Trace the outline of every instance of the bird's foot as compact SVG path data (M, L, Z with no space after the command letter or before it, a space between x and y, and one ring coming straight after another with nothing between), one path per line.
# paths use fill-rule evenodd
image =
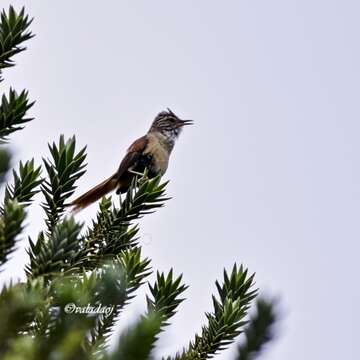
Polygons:
M127 171L133 174L137 175L141 177L144 177L145 176L145 172L143 173L132 170L129 170Z

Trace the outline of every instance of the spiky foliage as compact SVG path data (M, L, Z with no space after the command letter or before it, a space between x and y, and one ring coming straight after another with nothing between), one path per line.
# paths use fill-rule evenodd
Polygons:
M153 286L149 285L152 297L147 296L147 314L138 321L135 326L124 332L119 341L118 347L112 355L112 359L141 360L150 359L150 355L160 332L164 326L168 325L168 321L175 313L179 305L184 299L180 297L187 288L187 286L181 283L182 275L173 280L173 271L171 270L167 275L158 272L156 281Z
M48 232L51 233L61 217L65 209L65 201L74 193L75 187L75 182L85 173L84 169L86 165L84 163L86 156L86 147L82 148L77 154L75 150L76 143L75 136L65 141L63 135L61 135L57 146L54 141L52 145L49 144L49 149L51 153L52 159L43 159L48 176L42 185L42 192L45 197L45 201L43 205L47 218L46 223L48 228Z
M169 324L167 322L176 312L176 310L180 303L186 299L180 297L180 295L189 287L181 283L182 275L179 276L175 279L173 279L173 272L172 268L166 276L164 273L157 272L157 280L153 286L149 285L150 290L152 297L147 296L147 300L148 314L156 313L159 314L161 321L161 326L163 327Z
M6 203L4 208L3 213L0 217L0 266L4 264L8 259L9 254L15 250L15 245L19 235L23 229L23 224L25 217L24 207L15 200L13 201L11 200Z
M10 253L15 250L15 244L18 234L20 234L23 228L23 222L25 218L25 213L24 208L30 204L34 195L38 192L37 188L41 182L40 178L41 167L35 168L33 159L24 164L20 162L19 169L19 173L13 170L14 183L6 186L4 202L4 205L0 207L0 265L6 261ZM15 126L31 120L30 118L25 118L27 110L33 105L28 103L27 94L25 91L19 96L14 91L10 90L9 101L4 94L0 108L0 143L4 142L8 134L23 128L20 126ZM9 167L10 155L5 150L1 150L0 163L0 177L2 181Z
M7 185L5 193L5 203L11 200L16 200L24 206L29 206L35 194L39 192L38 188L42 181L40 178L41 170L41 166L36 168L34 165L34 161L33 159L24 163L20 162L19 167L19 171L17 172L13 170L13 185Z
M160 176L148 180L146 174L140 179L134 179L120 207L115 207L111 208L111 202L110 198L104 198L100 204L97 219L88 230L85 242L85 251L88 256L87 259L95 263L101 259L115 256L123 250L133 247L137 245L136 236L138 232L138 225L132 226L134 220L140 219L143 216L152 212L156 209L161 208L169 198L165 197L165 188L168 182L160 183ZM93 266L90 262L88 266ZM138 186L139 182L142 185Z
M150 354L152 350L158 334L160 332L161 324L161 317L155 313L154 313L137 321L137 323L120 336L117 348L110 356L110 360L143 360L150 359Z
M105 306L114 307L113 302L123 297L124 288L118 285L122 272L119 263L113 262L99 269L88 273L84 272L78 276L72 276L54 279L51 286L52 302L52 315L48 335L42 347L42 352L38 358L52 358L47 354L64 354L64 343L73 336L70 352L72 357L69 358L89 359L91 355L87 346L87 334L92 332L97 325L98 314L94 313L89 315L76 309L89 307L96 308Z
M36 312L32 314L32 318L26 318L21 328L28 330L19 337L19 333L8 343L12 344L6 353L8 357L18 355L18 359L28 358L33 359L50 359L54 358L69 359L90 359L91 355L86 347L87 335L92 330L96 323L96 314L89 315L77 309L91 307L95 308L107 303L109 298L119 297L117 284L119 276L119 269L114 265L97 270L90 273L83 273L78 276L55 277L51 283L43 282L41 277L28 281L26 285L21 283L18 287L35 289L34 283L40 284L37 292L42 294L42 302L37 304ZM39 309L46 309L49 313L45 317L40 313ZM20 339L26 342L26 350L21 346ZM44 295L48 296L44 300Z
M28 92L24 90L18 95L16 91L12 89L10 89L8 98L5 94L2 97L0 107L0 144L6 143L8 140L8 135L16 131L23 129L23 124L24 124L34 119L26 117L27 111L33 106L34 102L30 102L28 98Z
M28 29L32 21L24 12L24 7L18 14L11 5L8 11L2 10L0 17L0 83L2 80L2 72L4 68L14 66L13 56L25 50L25 47L19 45L33 37L33 35ZM33 119L26 116L27 111L33 106L34 102L30 102L28 98L28 92L24 90L18 95L16 91L10 88L8 97L4 94L2 97L0 107L0 144L4 143L8 141L8 135L18 130L22 129L24 124Z
M0 293L0 316L1 320L0 327L0 357L3 358L11 346L12 342L22 333L29 331L31 323L35 317L38 310L43 304L42 293L36 285L28 286L25 284L18 283L3 287Z
M26 266L26 271L29 277L35 277L40 276L51 277L62 272L70 271L74 264L73 260L81 248L80 235L82 225L77 223L73 218L69 218L56 225L52 232L47 236L44 232L40 232L37 240L35 243L29 238L30 247L28 251L30 258L30 264Z
M277 320L277 316L275 310L276 302L263 298L261 298L256 301L256 310L250 319L248 324L245 329L244 334L244 340L238 347L238 353L237 360L253 360L260 355L265 345L274 338L274 325Z
M120 313L124 307L135 295L135 291L140 287L151 272L150 267L150 260L147 258L141 259L141 248L133 248L125 250L118 255L112 264L113 264L113 271L118 268L117 279L114 289L115 289L115 296L107 297L107 303L112 304L114 308L111 314L106 316L102 315L98 316L96 324L91 332L90 344L93 351L98 351L103 349L106 342L114 329L114 325Z
M213 312L205 314L208 320L208 324L202 327L201 335L196 335L194 341L190 342L188 349L184 350L182 354L177 354L176 359L206 359L211 358L219 351L225 349L228 345L234 341L235 337L241 333L243 327L246 323L245 318L251 302L257 296L257 290L252 289L253 283L254 275L248 276L248 270L244 269L242 265L238 268L235 264L230 275L224 269L224 278L222 286L218 281L215 282L218 292L219 299L213 295Z
M96 221L93 221L92 227L89 227L84 246L85 254L79 254L84 258L85 255L87 266L92 267L105 258L116 256L118 254L122 251L136 246L138 229L137 225L131 226L130 223L119 214L120 210L116 206L112 207L111 198L104 197L100 203ZM130 190L134 190L134 185L132 185Z
M2 10L0 17L0 81L2 80L1 75L2 69L14 66L13 56L27 49L21 44L30 39L34 36L31 31L28 30L32 20L25 13L24 7L20 12L16 12L14 8L10 6L8 11Z

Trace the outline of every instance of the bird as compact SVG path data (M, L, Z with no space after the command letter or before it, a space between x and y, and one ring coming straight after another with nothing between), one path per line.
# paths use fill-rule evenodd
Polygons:
M148 178L164 175L168 167L170 155L179 136L184 126L193 124L193 120L183 120L173 113L168 107L167 110L159 112L152 123L150 128L146 134L134 141L128 149L116 172L108 178L79 197L72 201L69 205L72 209L73 214L87 207L115 189L117 194L121 194L127 192L135 176L142 174L146 171Z

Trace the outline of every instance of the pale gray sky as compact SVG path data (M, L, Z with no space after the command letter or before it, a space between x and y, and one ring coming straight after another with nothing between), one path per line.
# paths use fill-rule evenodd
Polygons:
M268 293L281 296L286 315L282 323L281 337L262 358L267 360L304 359L359 359L358 335L360 290L358 278L360 189L359 152L359 97L360 93L359 2L327 0L177 1L13 1L3 0L1 6L25 4L28 12L36 18L31 29L38 35L28 43L29 50L17 58L18 66L5 72L6 86L13 85L19 90L25 87L37 102L31 113L37 119L23 131L13 136L13 146L20 159L34 157L39 161L47 152L47 142L56 139L63 132L67 137L75 133L80 145L88 145L88 172L79 183L80 193L112 173L132 140L146 131L157 112L168 106L181 117L195 119L196 126L185 129L174 151L166 178L171 180L167 193L173 198L164 209L142 220L143 253L152 258L154 269L167 270L173 266L176 273L183 273L185 282L190 285L187 296L159 344L159 354L172 353L188 342L205 321L204 311L211 310L211 293L215 291L214 280L221 277L223 266L230 267L236 260L256 272L257 285ZM28 256L20 249L7 268L12 277L23 277L23 266ZM142 292L123 319L132 319L145 307L144 296ZM33 211L28 230L34 236L41 227L41 210ZM95 205L79 215L78 219L89 220L96 210ZM232 359L231 350L218 357L223 360Z

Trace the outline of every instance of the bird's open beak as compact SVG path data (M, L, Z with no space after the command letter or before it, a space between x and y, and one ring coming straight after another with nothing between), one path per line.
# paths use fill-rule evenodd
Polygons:
M192 120L180 120L180 118L177 122L177 126L180 127L182 127L187 125L191 125L195 122Z

